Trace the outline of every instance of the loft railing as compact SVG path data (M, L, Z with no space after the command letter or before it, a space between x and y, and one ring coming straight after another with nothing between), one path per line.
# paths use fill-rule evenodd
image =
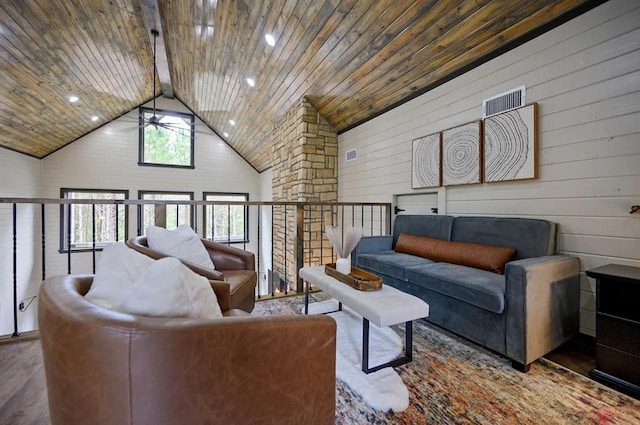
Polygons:
M318 265L334 262L335 254L325 234L326 225L337 226L343 229L349 226L362 227L364 236L390 234L391 222L391 203L314 202L310 203L298 202L130 200L31 198L0 198L0 336L7 335L17 336L24 331L37 329L35 304L40 283L49 276L64 274L94 274L102 247L105 243L125 240L144 233L145 226L151 223L172 229L181 224L189 224L201 236L255 253L257 277L256 299L303 292L303 281L297 277L297 270L306 265ZM241 236L231 234L232 209L241 207L243 212L239 225L244 231ZM112 234L104 242L105 220L110 220ZM75 217L78 213L74 206L85 206L83 217ZM153 206L153 214L145 210ZM79 228L77 221L83 221Z

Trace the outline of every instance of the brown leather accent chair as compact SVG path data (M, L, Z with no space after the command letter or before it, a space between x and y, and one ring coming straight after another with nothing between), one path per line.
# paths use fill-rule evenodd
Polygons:
M224 244L205 239L201 239L215 266L215 271L181 259L182 263L198 274L206 277L211 281L224 281L228 286L228 309L241 309L251 313L255 304L255 289L257 282L257 274L255 270L255 259L253 253ZM147 236L138 236L130 239L126 242L127 246L156 260L170 255L148 248ZM219 300L222 309L225 299Z
M335 420L335 380L336 324L329 316L286 316L258 317L239 310L230 310L220 319L155 318L135 316L106 309L84 298L92 283L92 275L48 277L40 287L38 308L38 319L52 425L101 425L250 424L333 424Z

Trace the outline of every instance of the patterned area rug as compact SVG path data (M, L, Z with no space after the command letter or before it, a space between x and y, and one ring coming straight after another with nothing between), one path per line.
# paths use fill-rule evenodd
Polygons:
M521 373L511 368L510 361L423 321L416 321L414 325L414 361L396 369L409 390L409 408L399 413L377 411L364 403L360 396L338 379L337 387L336 424L569 424L593 424L640 425L640 402L544 359L535 362L528 373ZM304 303L304 297L291 297L258 302L253 315L297 315ZM327 300L326 294L311 294L314 301ZM392 327L404 339L403 326Z

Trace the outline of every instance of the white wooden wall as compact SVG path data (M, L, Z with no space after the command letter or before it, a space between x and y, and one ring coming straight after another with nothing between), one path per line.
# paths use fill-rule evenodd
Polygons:
M420 192L411 188L411 147L413 139L481 118L481 100L525 84L528 103L537 102L539 106L539 176L538 180L439 188L440 210L453 215L499 215L550 219L559 224L558 248L560 252L578 256L581 260L581 307L580 332L595 336L595 281L584 274L584 270L610 263L640 266L640 215L629 215L631 205L640 204L640 2L633 0L613 0L409 102L339 136L339 201L392 201L394 195ZM345 152L355 148L358 152L358 160L348 163L344 161Z
M16 208L17 226L16 232L20 243L16 245L17 259L17 295L18 303L22 300L37 294L41 276L40 272L41 268L40 257L33 253L40 246L34 246L39 230L35 223L39 223L39 209L26 205L17 204ZM4 149L0 149L0 197L40 197L40 160ZM13 237L12 204L0 204L0 335L13 334ZM18 312L18 319L19 329L32 329L36 326L35 303L24 312Z

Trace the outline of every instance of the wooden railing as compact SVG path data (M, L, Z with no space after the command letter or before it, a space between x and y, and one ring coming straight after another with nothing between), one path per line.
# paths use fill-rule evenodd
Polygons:
M229 218L232 206L243 206L245 214L246 237L234 239L229 233L226 238L215 235L216 241L230 244L254 253L258 278L256 299L303 292L303 281L297 277L297 270L306 265L318 265L335 261L335 254L326 237L325 228L329 225L344 228L349 226L362 227L364 236L390 234L391 203L361 203L339 202L314 203L294 202L176 201L63 199L39 198L0 198L0 335L18 336L22 331L36 329L36 315L37 295L40 283L49 276L64 274L83 274L95 272L103 244L95 234L101 217L97 217L96 208L102 205L111 205L115 210L115 233L109 242L123 241L144 232L142 206L149 205L154 207L153 224L171 228L186 222L201 236L211 238L215 228L205 228L208 213L212 224L215 220L213 206L227 208ZM87 205L91 212L91 223L84 229L91 234L82 246L74 246L72 231L72 209L74 205ZM190 205L188 217L181 216L179 206ZM167 224L168 214L172 215L172 222Z

